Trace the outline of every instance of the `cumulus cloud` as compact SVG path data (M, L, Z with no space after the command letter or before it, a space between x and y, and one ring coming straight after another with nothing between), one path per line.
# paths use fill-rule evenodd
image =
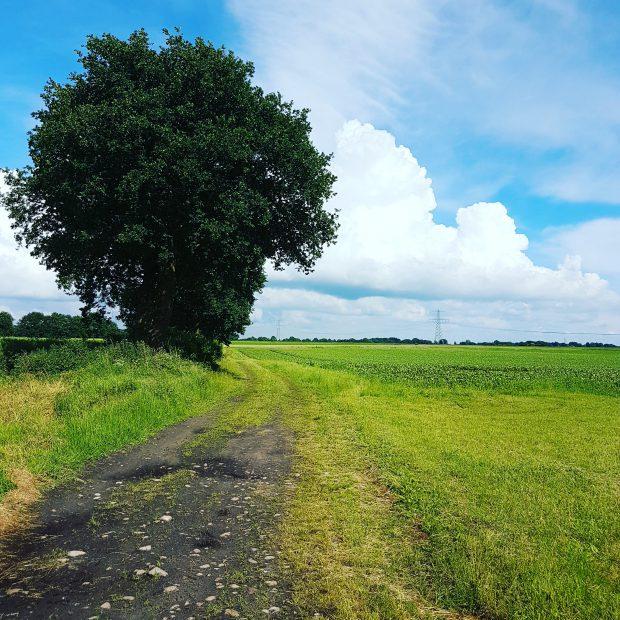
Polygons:
M333 166L338 179L335 197L329 206L339 209L341 226L338 243L328 249L311 278L310 282L364 288L377 291L435 298L557 300L592 298L610 294L606 282L595 273L583 273L578 256L567 256L556 270L537 265L527 256L528 238L517 232L515 223L502 203L477 203L457 210L455 227L436 223L433 218L436 202L430 178L408 148L397 145L393 135L356 120L347 122L338 134ZM273 282L298 280L301 276L291 268L283 272L272 272Z
M527 238L518 230L505 205L482 201L516 179L533 192L573 201L618 202L618 142L620 81L594 52L599 29L606 32L610 25L576 1L543 0L527 7L487 0L433 2L429 0L391 0L381 3L352 0L228 0L241 26L247 55L255 61L259 82L310 108L318 146L335 153L334 169L339 178L334 206L342 210L339 244L327 250L314 275L304 280L293 270L270 274L272 286L288 287L281 312L296 312L298 320L318 331L342 332L349 322L329 322L328 315L312 308L297 287L364 296L398 296L419 302L429 312L438 306L474 327L469 331L452 327L454 337L496 337L502 332L476 333L480 327L598 331L620 331L618 297L595 271L611 278L610 268L591 235L581 234L579 243L565 235L547 239L554 252L537 250L547 266L532 261ZM361 123L342 124L354 118L370 121L420 145L439 185L441 211L457 213L454 225L444 227L433 218L437 203L429 177L407 148L398 146L392 135ZM391 334L395 324L388 316L367 318L352 314L352 324L374 325L373 333ZM269 336L277 307L263 310L261 329Z
M10 221L6 210L0 205L0 298L8 298L12 300L11 307L18 305L16 300L23 298L35 300L35 304L42 300L63 301L69 300L68 296L61 292L56 285L54 275L33 259L25 248L18 248L10 225ZM7 190L6 183L0 174L0 194ZM9 307L9 303L5 301L5 305Z
M541 251L552 258L568 254L580 256L584 267L590 270L595 271L610 279L620 279L620 245L618 241L620 237L620 218L600 218L575 225L551 228L545 231Z
M401 320L411 321L426 319L426 309L416 300L390 298L378 296L366 296L351 300L332 295L309 290L278 288L267 287L260 297L257 306L263 314L267 311L285 311L302 309L309 312L338 316L387 316Z
M275 335L279 323L282 336L312 337L321 336L336 338L383 336L432 339L434 335L433 317L438 304L448 321L442 330L449 341L473 340L509 340L548 339L565 341L576 340L604 340L620 344L620 336L595 336L596 333L610 334L618 333L617 304L602 307L596 300L568 301L543 300L526 302L505 300L483 301L454 299L425 301L405 298L365 297L350 300L331 295L300 289L268 287L258 298L252 324L246 335L263 336Z
M377 330L384 331L380 326L389 325L388 331L393 335L411 333L411 323L428 324L427 310L419 301L411 299L392 298L379 296L365 296L355 299L347 299L334 295L302 289L267 287L258 298L253 315L253 324L248 333L256 335L273 335L276 323L280 323L283 335L309 336L326 335L345 337L362 337Z

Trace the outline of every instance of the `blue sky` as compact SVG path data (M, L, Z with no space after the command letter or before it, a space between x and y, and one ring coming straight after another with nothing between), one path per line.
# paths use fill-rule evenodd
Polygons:
M333 251L310 279L294 273L273 274L267 291L258 301L251 333L271 334L275 320L282 319L283 333L328 331L341 336L344 316L356 335L424 333L431 311L438 306L455 316L451 337L497 337L503 329L618 332L619 254L614 241L620 233L620 7L617 3L543 0L525 2L398 0L376 2L307 0L150 1L0 3L5 18L0 26L0 166L17 167L27 163L26 134L44 82L49 77L62 81L76 66L73 52L89 33L109 32L123 37L144 26L158 42L162 28L180 26L187 37L202 36L255 61L259 83L311 108L316 141L323 149L335 152L342 179L338 200L346 225L339 249ZM35 306L44 310L76 307L22 257L12 262L5 230L4 271L0 265L0 305L19 315ZM383 221L404 232L384 243L375 236ZM376 187L385 187L383 196L400 191L389 200L368 198ZM502 207L466 208L477 203L502 203ZM349 263L349 275L331 265ZM475 282L469 288L460 285L459 277ZM357 191L370 178L365 194Z

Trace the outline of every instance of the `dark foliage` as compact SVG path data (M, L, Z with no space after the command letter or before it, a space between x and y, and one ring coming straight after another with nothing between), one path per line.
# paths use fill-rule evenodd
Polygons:
M225 343L247 326L255 295L265 283L264 264L270 259L277 269L292 264L309 273L325 246L336 238L336 216L323 209L335 179L328 169L329 156L317 151L311 142L307 110L297 110L277 94L267 94L251 84L254 66L200 39L190 43L178 34L168 34L163 47L154 50L142 29L123 41L111 35L91 36L79 56L82 69L63 84L50 80L43 93L44 108L34 114L37 124L28 137L32 165L9 177L10 192L4 197L19 240L32 249L32 254L57 273L58 284L79 296L86 311L116 307L131 336L157 346L182 341L185 348L217 351L220 342Z
M48 315L38 312L31 312L21 318L13 330L13 335L32 338L50 338L54 339L75 338L102 338L108 340L117 340L123 336L122 330L112 320L97 313L84 316L75 316L57 313Z
M67 357L69 357L73 346L76 351L86 349L91 350L105 345L104 340L91 340L68 342L62 339L7 337L0 339L0 369L6 371L13 371L16 366L20 364L20 359L35 352L44 352L56 348L69 347Z
M0 314L0 337L5 336L9 336L13 335L14 327L14 321L12 315L6 311L2 311Z
M100 345L89 345L87 341L78 340L52 344L45 348L39 348L31 352L16 356L13 360L13 369L14 374L30 373L52 375L82 367L92 358L93 349Z

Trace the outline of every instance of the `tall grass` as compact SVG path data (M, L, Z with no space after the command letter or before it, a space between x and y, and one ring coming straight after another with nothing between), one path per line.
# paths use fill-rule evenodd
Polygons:
M0 497L12 488L22 472L27 472L40 482L66 479L87 462L131 444L142 441L166 426L207 411L238 390L238 381L229 373L212 371L169 353L155 352L142 345L124 343L86 353L83 368L60 374L46 372L37 374L25 373L0 379ZM43 357L35 353L29 361L21 362L25 369L42 369Z

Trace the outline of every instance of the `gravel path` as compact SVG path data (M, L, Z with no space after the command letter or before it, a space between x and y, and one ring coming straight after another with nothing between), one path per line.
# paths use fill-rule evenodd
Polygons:
M38 520L30 530L12 539L1 552L0 577L0 618L225 618L294 618L298 614L289 602L287 585L278 571L278 549L273 534L285 492L295 484L289 478L292 436L276 422L229 437L224 446L216 449L200 443L201 432L208 427L210 417L202 417L168 428L148 443L104 459L84 472L83 480L58 488L47 495L38 508Z

